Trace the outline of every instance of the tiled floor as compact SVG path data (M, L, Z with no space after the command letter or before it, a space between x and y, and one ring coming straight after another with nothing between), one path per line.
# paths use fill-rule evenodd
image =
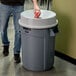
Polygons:
M76 76L76 66L70 63L59 58L55 56L54 63L54 68L51 70L43 72L35 72L29 71L24 68L22 64L22 62L19 64L15 64L13 58L13 50L14 36L14 32L12 24L14 24L12 22L12 18L11 18L9 23L9 27L8 31L9 39L11 43L10 44L10 53L8 57L3 57L2 52L2 48L1 37L0 40L0 76Z

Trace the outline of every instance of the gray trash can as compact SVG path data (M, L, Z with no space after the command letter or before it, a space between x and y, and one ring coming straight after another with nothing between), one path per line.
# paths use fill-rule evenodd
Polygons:
M53 16L52 18L52 22L51 23L48 21L51 20L51 18L49 19L45 17L47 19L45 20L43 15L42 17L41 15L41 18L39 19L35 19L32 17L33 13L30 18L29 16L31 16L26 14L31 14L32 10L27 10L29 11L26 11L21 14L21 20L20 18L19 22L21 26L21 33L22 49L22 59L23 65L26 69L34 71L42 71L49 70L51 67L52 69L52 67L54 63L54 53L55 39L55 35L51 28L51 27L56 26L57 22ZM45 12L48 13L48 11L44 10L40 11L45 15ZM43 23L44 20L47 21L49 22L45 22ZM24 16L22 15L23 13L24 15ZM54 22L53 20L54 18ZM51 25L49 25L50 23ZM26 13L27 12L29 13ZM48 14L47 15L48 17ZM49 15L50 17L50 14ZM38 23L40 24L37 24Z

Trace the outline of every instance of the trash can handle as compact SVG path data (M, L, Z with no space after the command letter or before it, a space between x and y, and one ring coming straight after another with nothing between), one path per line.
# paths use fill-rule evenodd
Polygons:
M31 31L31 28L29 28L23 27L23 28L27 34L28 33Z

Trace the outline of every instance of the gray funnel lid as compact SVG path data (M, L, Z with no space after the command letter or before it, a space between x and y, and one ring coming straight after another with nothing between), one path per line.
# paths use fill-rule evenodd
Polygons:
M41 10L41 14L39 18L34 18L34 11L32 10L28 10L23 12L22 11L21 16L19 20L19 24L24 27L37 29L50 28L56 26L57 22L56 17L56 13L52 11L45 10Z

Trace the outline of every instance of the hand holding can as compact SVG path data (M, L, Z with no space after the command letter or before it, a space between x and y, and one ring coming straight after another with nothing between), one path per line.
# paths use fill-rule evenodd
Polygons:
M34 13L34 18L39 18L40 14L41 14L40 10L36 10Z

